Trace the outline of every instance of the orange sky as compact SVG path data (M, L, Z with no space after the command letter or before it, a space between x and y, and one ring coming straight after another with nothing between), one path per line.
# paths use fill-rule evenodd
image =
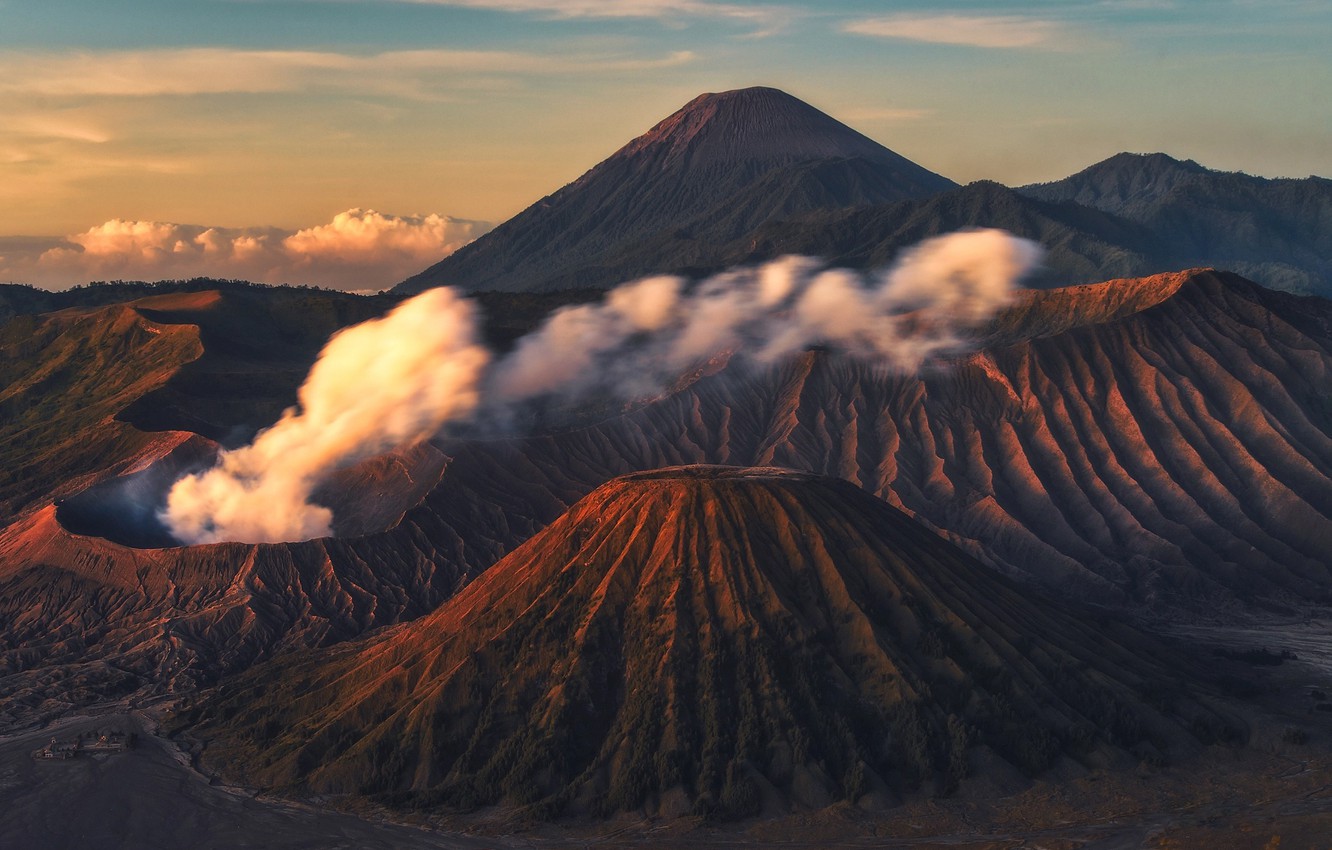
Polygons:
M936 172L962 182L986 177L1010 184L1056 179L1121 150L1162 151L1212 167L1268 175L1332 174L1331 10L1321 1L1078 0L1019 4L964 2L884 4L865 0L816 4L646 0L307 0L22 3L0 2L0 278L60 286L104 276L147 277L202 273L377 289L430 263L483 225L430 225L448 220L499 222L570 180L700 92L764 84L786 89ZM299 230L324 235L322 243L291 239Z

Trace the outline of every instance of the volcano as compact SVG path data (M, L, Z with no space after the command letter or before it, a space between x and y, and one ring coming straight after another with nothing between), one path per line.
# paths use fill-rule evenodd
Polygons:
M464 809L490 804L526 805L545 815L633 810L742 816L773 809L821 807L840 799L888 803L918 788L947 794L978 764L1037 775L1065 757L1106 765L1127 754L1161 760L1196 749L1199 740L1235 738L1239 728L1181 687L1168 653L1128 627L1062 609L1025 593L885 503L844 481L780 469L686 466L623 476L597 489L430 616L358 643L282 657L234 679L179 718L208 742L205 760L262 785L320 793L371 795L391 805Z
M1228 269L1272 287L1303 293L1332 296L1332 230L1327 223L1332 217L1332 181L1321 177L1269 179L1237 172L1213 171L1191 160L1179 160L1161 153L1143 154L1120 153L1060 181L1021 187L1018 191L1033 198L1065 205L1082 205L1111 213L1152 232L1163 248L1154 265L1164 263L1173 268L1207 265Z
M776 89L759 87L701 95L571 183L540 201L486 235L396 288L411 294L433 286L450 285L473 291L537 292L586 287L608 288L633 277L686 267L694 251L741 237L765 222L812 210L885 203L932 195L956 184L915 164L802 101Z

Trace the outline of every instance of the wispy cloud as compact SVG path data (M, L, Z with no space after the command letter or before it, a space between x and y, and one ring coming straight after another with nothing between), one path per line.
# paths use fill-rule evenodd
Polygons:
M1001 49L1063 49L1070 39L1070 33L1064 25L1056 21L1012 15L916 14L898 14L854 20L843 25L842 31L853 34L913 41Z
M893 123L919 121L934 114L934 109L914 108L864 107L846 110L839 113L840 117L849 122L889 122Z
M215 48L190 48L126 51L78 52L0 52L0 93L54 97L109 96L135 97L235 93L271 93L321 90L388 93L409 96L458 80L448 75L487 74L573 74L640 71L681 65L693 61L694 55L686 50L656 57L604 54L546 54L505 51L410 50L363 54L322 51L282 51Z
M546 15L557 18L650 18L661 19L693 17L728 18L769 25L785 20L789 11L775 6L709 2L705 0L391 0L396 2Z
M490 229L490 224L435 214L416 216L387 215L373 210L352 209L336 215L330 222L292 232L271 228L221 228L163 222L114 219L62 239L11 240L0 244L0 279L57 287L101 279L161 279L199 276L232 277L272 283L294 282L348 289L376 289L388 286L441 259Z
M57 112L47 113L33 112L24 114L11 114L7 120L7 132L0 133L0 137L7 135L42 140L46 139L79 142L94 144L104 144L112 138L108 131L94 123L76 116L69 116Z

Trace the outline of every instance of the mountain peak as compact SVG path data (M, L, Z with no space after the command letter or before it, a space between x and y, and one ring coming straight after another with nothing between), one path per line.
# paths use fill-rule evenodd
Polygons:
M1048 201L1070 201L1118 214L1136 204L1153 202L1182 184L1213 172L1193 160L1179 160L1160 152L1143 154L1122 152L1094 164L1063 180L1021 187L1022 193Z
M1180 160L1161 152L1144 153L1120 152L1088 167L1083 173L1088 172L1115 169L1153 170L1155 171L1176 170L1194 173L1204 173L1210 170L1191 159Z
M792 95L771 87L755 87L699 95L619 151L615 157L648 157L658 160L660 165L685 165L695 167L753 161L788 163L817 159L862 157L873 160L901 160L892 151Z

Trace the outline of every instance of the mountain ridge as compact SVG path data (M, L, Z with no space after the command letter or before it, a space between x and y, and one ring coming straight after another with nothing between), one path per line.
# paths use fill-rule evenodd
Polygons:
M1016 191L1048 201L1090 205L1150 229L1167 249L1162 258L1178 266L1203 264L1226 268L1278 289L1332 296L1332 180L1315 176L1303 178L1264 178L1243 173L1210 170L1190 160L1180 161L1162 154L1141 155L1119 154L1060 181L1021 187Z
M0 645L0 692L12 710L27 713L75 696L84 685L61 672L101 664L155 689L176 678L207 682L285 648L330 642L422 615L607 480L631 471L692 462L789 467L841 477L893 504L990 567L1061 596L1132 608L1148 616L1242 617L1259 605L1294 611L1331 596L1325 552L1332 543L1332 525L1323 496L1332 488L1332 411L1323 388L1332 370L1332 303L1270 291L1226 273L1200 272L1025 294L986 329L975 353L919 375L894 375L818 351L758 372L716 363L685 380L665 397L522 438L440 441L414 455L375 460L337 479L348 495L369 494L394 509L370 511L355 499L337 501L339 537L293 544L135 549L126 533L120 488L138 486L130 468L171 481L171 446L207 454L208 441L185 430L155 434L151 453L132 451L44 486L65 498L59 509L39 500L0 530ZM181 393L151 393L133 404L136 422L188 428L176 409L192 395L189 383ZM225 360L197 373L232 418L248 404L244 383L210 379ZM295 398L262 398L275 412Z

